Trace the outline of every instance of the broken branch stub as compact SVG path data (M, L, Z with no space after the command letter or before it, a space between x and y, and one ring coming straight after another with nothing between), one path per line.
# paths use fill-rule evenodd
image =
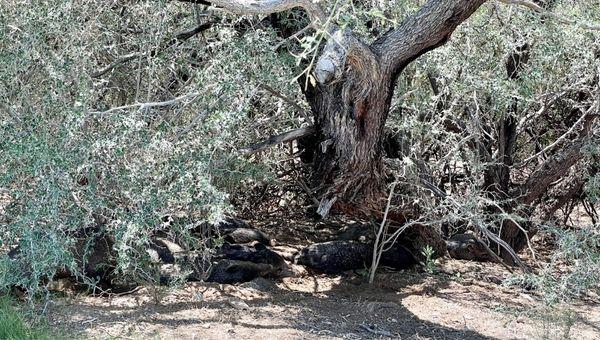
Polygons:
M347 68L351 67L354 72L362 75L361 78L377 79L379 72L379 63L377 57L368 46L356 38L351 31L346 29L342 30L339 29L333 32L315 66L314 74L318 82L323 85L331 83L338 80L341 80Z

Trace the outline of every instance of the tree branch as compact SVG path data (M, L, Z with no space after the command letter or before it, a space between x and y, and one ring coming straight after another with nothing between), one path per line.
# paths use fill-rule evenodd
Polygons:
M418 12L404 20L397 28L389 31L372 44L373 49L380 56L383 72L388 74L397 75L408 64L419 56L444 44L458 25L470 17L486 0L429 0Z
M509 244L504 241L497 235L491 231L482 223L480 219L458 202L451 196L447 194L429 181L421 175L421 185L425 188L430 190L434 195L447 200L455 207L469 218L471 222L482 234L502 247L513 259L515 263L525 272L530 272L530 269L523 262ZM500 261L500 263L505 264L505 263L501 258L497 257Z
M536 159L540 156L546 154L550 150L563 141L575 131L575 129L579 127L582 122L586 121L588 115L593 114L593 110L598 111L597 105L594 105L578 119L569 130L562 135L549 145L535 154L522 161L522 165Z
M295 101L274 89L268 85L266 84L260 84L259 87L265 90L270 93L274 96L283 100L292 106L296 111L302 115L305 119L307 123L312 123L312 121L309 116L307 111L298 105Z
M91 111L90 114L97 115L105 115L117 111L126 110L134 108L139 108L139 111L141 111L157 107L162 107L171 106L190 99L190 101L193 100L201 94L197 92L192 92L166 101L156 102L137 103L111 108L107 110L103 111Z
M543 195L551 184L560 178L575 164L585 156L581 148L594 136L595 132L591 129L594 122L600 115L598 111L593 114L584 115L583 127L579 137L574 140L561 152L549 158L536 169L529 177L524 186L525 195L521 199L522 203L526 204L530 204Z
M561 23L566 24L575 25L588 30L600 30L600 25L583 23L575 20L563 17L555 13L548 11L539 5L530 1L524 0L497 0L500 2L505 4L514 5L518 5L527 8L536 12L543 16L552 18L556 20Z
M178 0L184 2L188 2L200 4L209 4L220 7L234 13L243 15L248 14L269 14L286 11L293 8L300 7L306 11L310 17L312 22L320 21L321 23L325 22L327 17L320 6L311 0L233 0Z
M176 34L174 38L159 46L151 51L150 51L149 55L152 57L156 56L157 54L179 42L185 41L198 34L207 30L212 27L213 23L210 22L200 24L192 29L178 33ZM89 75L93 78L98 78L109 72L116 67L120 65L142 57L149 54L146 53L134 52L120 57L116 60L103 68Z
M248 146L238 151L242 154L251 155L263 151L275 145L283 143L292 141L297 139L311 135L315 132L314 126L305 127L296 129L279 135L272 136L268 139L262 142Z
M102 76L110 71L116 67L120 65L128 62L138 58L144 54L140 53L135 52L137 53L131 53L120 57L116 60L103 68L95 72L90 75L92 78L98 78Z

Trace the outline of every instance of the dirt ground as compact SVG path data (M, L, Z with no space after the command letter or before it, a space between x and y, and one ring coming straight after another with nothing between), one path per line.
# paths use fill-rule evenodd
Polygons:
M389 272L384 269L378 274L376 284L369 285L361 275L351 272L338 276L311 275L274 281L261 279L238 285L221 285L201 283L189 283L182 287L166 293L160 304L156 304L151 290L145 288L129 295L108 297L78 296L53 300L48 312L51 327L88 338L159 339L294 339L339 338L356 339L371 338L448 339L517 339L562 338L566 328L573 339L600 339L600 303L592 299L576 305L568 315L558 311L550 315L542 314L535 295L524 289L499 285L510 273L500 266L452 260L447 260L439 265L439 273L431 275L413 270L401 272ZM571 328L565 326L570 319L574 323Z
M568 308L561 307L548 311L542 307L536 292L513 286L503 286L502 282L512 275L502 265L443 259L436 264L438 272L429 275L420 269L393 272L383 268L379 271L374 284L368 284L362 271L352 271L336 276L310 274L276 280L259 279L239 285L224 285L205 283L187 283L181 287L167 291L156 291L147 287L125 296L97 297L86 295L53 296L47 311L49 325L59 333L85 338L108 339L325 339L362 339L379 338L412 339L561 339L567 335L574 339L600 339L600 298L591 297ZM289 215L285 221L254 224L291 250L332 236L332 228L325 224L295 221L296 228L281 228L282 223L290 224ZM163 297L157 304L156 295Z

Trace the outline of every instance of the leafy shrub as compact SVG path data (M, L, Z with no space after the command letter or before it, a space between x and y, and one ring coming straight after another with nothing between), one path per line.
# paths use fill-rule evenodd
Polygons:
M101 1L82 4L60 1L51 1L23 7L15 0L1 5L0 20L7 24L0 27L0 115L0 188L8 193L7 204L3 202L3 224L0 230L0 248L7 249L19 245L20 255L16 261L1 255L0 289L15 285L27 288L33 297L39 290L38 284L66 269L92 283L95 278L86 278L73 255L82 231L102 229L114 242L118 270L124 280L148 282L155 278L146 249L153 235L163 233L178 241L190 252L210 252L205 243L191 236L191 230L203 221L217 221L231 211L227 192L249 178L263 179L264 170L235 156L241 140L237 132L248 122L249 104L256 94L253 76L268 69L269 79L276 80L284 74L257 65L272 62L259 53L269 51L268 32L257 32L239 40L234 29L208 30L206 39L190 40L188 48L196 48L202 67L189 67L187 49L168 49L151 57L144 56L146 47L172 39L169 35L196 23L193 10L180 4L136 3L108 6ZM125 54L138 50L140 55L136 62L122 65L104 78L93 78L93 73L109 62L107 55ZM121 12L126 10L131 29L145 32L132 41L110 29L121 21ZM141 101L160 102L173 97L184 98L170 105L142 105ZM257 66L251 69L241 66L253 60ZM181 21L175 20L176 13L186 13ZM113 44L118 39L126 39L120 45Z

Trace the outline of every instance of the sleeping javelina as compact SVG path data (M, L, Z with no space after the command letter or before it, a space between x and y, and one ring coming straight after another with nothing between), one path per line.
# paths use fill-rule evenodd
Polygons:
M373 243L364 243L352 241L339 241L334 241L314 244L302 249L295 259L296 263L327 273L337 273L348 270L365 268L371 265L373 253ZM383 253L379 264L397 269L402 269L410 267L416 263L414 257L403 246L396 244L390 249Z

